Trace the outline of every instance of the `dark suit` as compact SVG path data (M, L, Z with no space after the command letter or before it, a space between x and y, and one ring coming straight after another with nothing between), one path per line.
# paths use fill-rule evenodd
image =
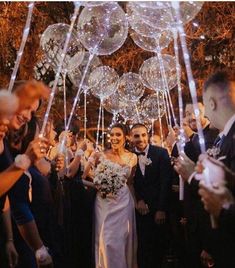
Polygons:
M235 172L235 121L228 133L224 138L222 144L221 142L219 157L224 156L226 156L227 157L223 160L222 161L231 171Z
M142 174L138 163L134 181L134 187L137 201L143 199L151 211L146 215L142 215L136 212L137 222L138 246L138 268L152 268L159 267L163 256L166 242L165 237L165 224L161 225L156 225L154 218L156 211L167 211L171 180L172 173L172 169L169 156L167 150L160 147L150 145L148 152L147 157L151 159L152 163L146 166L144 177Z
M232 223L232 218L234 221L234 206L231 206L229 210L222 210L219 220L219 226L218 230L214 230L212 231L214 241L213 242L214 246L212 249L212 254L214 254L216 260L219 265L217 266L222 268L225 267L235 267L235 257L234 252L235 248L234 231L230 228L228 223ZM234 122L228 133L224 138L220 146L220 152L218 157L226 156L227 157L221 161L232 171L235 172L235 122ZM235 195L234 181L229 183L230 188L234 197Z

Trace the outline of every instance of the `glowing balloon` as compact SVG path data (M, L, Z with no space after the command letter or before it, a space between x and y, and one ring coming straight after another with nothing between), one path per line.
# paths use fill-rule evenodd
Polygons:
M83 60L79 66L79 67L74 69L68 73L68 75L70 79L74 86L78 87L81 81L83 73L84 73L88 60L90 54L87 52L86 51ZM83 82L83 84L82 88L86 90L88 90L89 89L88 82L89 77L91 72L96 68L102 65L102 63L98 57L96 56L94 56L91 61L87 71L87 73Z
M102 101L114 93L117 87L117 85L119 77L115 70L108 66L102 66L94 69L91 73L88 82L89 87L93 95L101 99Z
M128 22L125 14L122 8L115 2L108 2L102 5L90 7L85 7L82 11L79 17L78 25L78 29L79 35L81 42L87 50L94 54L101 55L110 55L121 47L125 41L127 37L128 31Z
M151 88L157 91L158 90L165 90L164 84L163 83L162 74L160 69L160 65L158 57L152 57L144 61L140 68L139 73L143 81L147 81ZM175 60L173 56L165 54L162 54L163 63L166 77L166 80L168 85L168 89L171 89L175 87L177 83L177 78L175 64Z
M88 1L86 2L81 2L84 6L89 7L99 6L104 4L108 2L100 1Z
M132 38L136 45L147 51L156 52L159 45L160 50L161 50L168 46L171 41L172 41L173 37L172 32L170 31L164 30L166 31L159 31L158 34L155 30L155 37L149 37L143 36L132 30L130 33L131 38Z
M160 115L161 118L165 113L165 107L163 99L163 96L160 92L159 95L155 94L150 95L145 98L142 102L142 114L146 117L151 120L154 119L158 119Z
M138 102L135 103L131 102L130 103L126 103L126 104L123 110L121 112L120 110L120 115L126 120L132 120L136 118L137 115L137 118L140 114L140 103Z
M165 29L169 27L170 22L172 22L172 18L171 14L170 3L164 3L161 7L157 8L153 8L153 4L146 2L144 5L146 6L142 6L137 3L139 2L129 2L127 6L132 11L135 16L137 16L142 19L145 23L146 24L154 28Z
M70 26L66 24L62 23L57 23L59 24L54 24L47 27L47 28L43 33L40 40L40 45L44 52L47 58L49 63L50 63L54 70L57 70L59 62L60 62L61 56L66 39ZM71 71L72 70L79 66L83 59L84 55L84 49L79 41L77 32L73 29L71 37L68 48L63 64L62 68L63 72Z
M103 105L105 109L109 112L114 114L118 113L122 110L125 109L126 104L121 100L119 95L117 91L115 91L115 93L111 95L106 99L104 100Z
M136 102L143 96L144 92L145 89L143 84L139 75L135 73L130 72L122 75L123 76L119 79L118 86L118 92L120 96L120 98L128 102Z
M179 3L180 5L180 10L182 22L185 24L191 20L198 14L202 7L204 3L203 1L183 1ZM175 19L175 13L174 15L173 8L172 11Z
M131 8L134 13L141 18L144 22L150 26L155 28L166 29L170 29L175 26L175 22L176 18L174 10L171 5L171 2L165 2L160 4L159 2L131 2ZM203 5L203 1L181 1L180 6L181 20L183 24L187 23L195 17L201 9Z
M156 28L149 25L137 14L134 12L133 11L131 7L131 3L127 4L127 10L128 20L131 27L135 32L143 36L149 37L153 37L157 35L155 34L161 30Z

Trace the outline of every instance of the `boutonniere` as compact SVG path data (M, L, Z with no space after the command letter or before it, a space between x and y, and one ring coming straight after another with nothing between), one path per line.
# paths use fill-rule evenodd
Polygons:
M208 149L207 152L207 154L211 157L215 159L217 159L219 154L220 154L220 148L219 148L215 146L213 146L213 147Z
M139 159L140 163L141 163L147 166L151 164L152 162L153 161L149 158L146 157L148 156L140 155L139 154Z

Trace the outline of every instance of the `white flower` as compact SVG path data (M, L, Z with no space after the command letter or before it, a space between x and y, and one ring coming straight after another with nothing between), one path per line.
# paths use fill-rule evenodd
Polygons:
M116 196L118 193L119 189L121 189L126 183L126 169L119 165L107 159L102 159L102 162L98 164L94 172L94 183L97 189L101 194L102 197L105 198L108 196Z
M145 165L146 166L150 165L152 162L153 161L149 158L146 158L148 157L144 155L140 155L138 156L139 160L139 163L141 163Z

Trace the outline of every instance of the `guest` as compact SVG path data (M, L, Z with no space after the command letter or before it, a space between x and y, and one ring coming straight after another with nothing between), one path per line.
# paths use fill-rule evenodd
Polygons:
M30 121L32 115L38 107L40 98L46 98L49 94L49 90L42 83L34 81L29 81L20 84L16 89L15 92L19 99L19 107L15 115L11 120L9 125L9 129L19 130L26 123ZM35 252L39 265L43 266L43 265L51 263L51 258L47 252L38 234L37 228L34 222L31 217L31 222L23 226L23 225L18 227L22 235ZM46 148L47 144L47 140L43 138L39 139L37 138L32 141L23 155L17 155L14 165L15 169L19 172L18 176L28 169L31 164L38 158L45 156ZM20 149L22 139L17 139L23 136L15 136L16 132L11 132L5 140L4 145L4 151L1 157L2 168L3 170L10 166L13 162L14 154L11 154L9 149L12 145L16 150L16 148ZM11 190L11 192L18 182L21 183L21 178L14 186ZM44 256L41 255L42 252ZM21 176L25 177L26 175ZM11 144L10 139L12 142Z
M153 145L162 147L160 146L162 146L161 141L161 139L159 135L155 134L150 137L150 143Z
M137 232L138 236L138 268L150 268L161 267L162 262L166 247L166 216L168 208L168 201L170 190L172 171L170 160L166 149L148 144L149 140L148 131L145 125L141 124L135 124L131 130L131 141L135 147L135 151L138 156L138 163L136 173L134 177L134 183L136 203Z
M216 267L235 267L235 258L233 253L235 248L234 233L235 235L234 228L235 219L234 206L234 198L231 191L228 189L233 189L235 184L235 174L225 167L222 163L207 156L201 155L199 164L202 168L207 170L207 178L205 172L199 173L195 176L200 182L200 187L199 194L201 195L202 201L206 210L212 215L213 215L218 225L216 230L213 230L214 234L213 238L214 246L212 253L212 255L216 261ZM208 179L211 182L208 185Z

